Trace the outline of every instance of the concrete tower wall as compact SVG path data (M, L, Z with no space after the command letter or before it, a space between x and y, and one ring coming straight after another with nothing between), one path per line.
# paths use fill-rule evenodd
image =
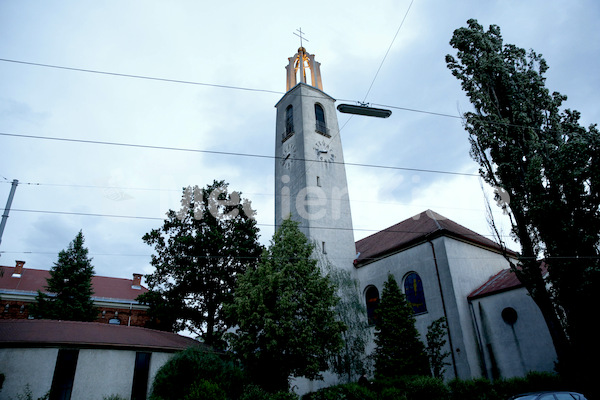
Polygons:
M316 246L335 266L353 271L353 261L355 254L355 247L346 175L335 105L335 100L320 90L304 83L300 83L290 90L276 105L277 111L275 153L278 158L275 165L275 188L276 192L275 213L275 222L278 227L284 219L291 215L292 219L300 222L300 228ZM316 120L315 104L323 108L324 124ZM289 105L293 110L293 132L289 132L288 113Z

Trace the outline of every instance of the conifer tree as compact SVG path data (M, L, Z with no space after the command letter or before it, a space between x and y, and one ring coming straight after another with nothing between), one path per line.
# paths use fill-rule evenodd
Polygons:
M322 275L316 261L312 256L314 246L310 244L305 235L299 231L297 223L287 218L275 233L268 249L264 251L257 269L249 269L239 281L233 305L228 309L239 327L230 337L230 343L256 384L271 392L288 390L290 376L318 379L328 367L327 362L331 355L340 349L343 324L336 320L334 309L337 302L335 286L328 277Z
M428 363L424 345L419 338L419 334L415 326L415 320L412 308L406 300L405 296L401 291L393 275L389 274L384 286L378 312L378 323L375 329L375 340L376 348L374 354L376 374L377 378L394 377L413 375L430 375Z
M67 250L62 250L58 255L58 259L50 271L50 278L48 278L46 287L48 294L39 291L35 301L29 314L39 318L81 321L92 321L96 320L98 313L91 298L93 294L91 281L94 271L91 260L88 256L88 249L84 247L84 237L81 230L69 245Z

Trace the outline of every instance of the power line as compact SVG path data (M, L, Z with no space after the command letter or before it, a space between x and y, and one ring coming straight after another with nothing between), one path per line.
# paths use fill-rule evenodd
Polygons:
M18 134L4 132L0 132L0 136L14 137L32 139L46 140L68 142L90 144L128 147L135 148L140 148L158 150L178 151L222 155L268 159L282 159L282 156L263 155L257 154L208 150L175 147L161 146L127 143L90 140L43 136ZM434 170L418 168L401 167L361 163L356 163L333 161L332 163L342 164L348 166L375 168L397 170L401 170L415 172L431 173L466 176L479 177L479 174L438 170ZM313 160L298 158L294 158L293 161L303 161L318 162L317 160Z
M399 33L406 19L414 1L415 0L411 0L411 1L401 22L383 58L367 92L363 100L363 104L365 102L370 92L379 73L389 53L395 40Z
M132 74L127 74L114 72L63 66L50 64L30 62L19 60L0 58L0 61L19 64L56 69L89 73L104 75L146 80L191 85L212 87L226 89L249 91L275 94L282 95L286 93L284 92L266 89L242 87L240 86L216 84L174 79ZM393 108L406 111L423 113L433 115L462 119L462 117L454 115L447 114L396 106L384 106L389 108ZM359 101L348 99L336 99L345 102L355 102L359 103ZM307 97L319 97L310 95Z
M283 92L271 90L243 87L230 85L214 84L201 82L181 80L148 76L120 73L103 71L55 65L30 62L8 59L0 59L0 61L49 68L65 70L98 74L105 75L139 79L158 81L181 84L204 86L219 88L268 93L279 94L284 94Z
M165 218L142 216L119 215L113 214L88 213L80 212L57 211L47 210L16 209L10 210L15 212L36 213L59 215L86 216L91 217L118 218L148 220L157 220L164 221ZM314 229L318 229L340 231L349 231L347 230L362 232L378 232L382 230L378 229L358 228L329 227L322 226L320 227L313 227ZM384 231L391 233L409 233L424 234L429 232L410 230L403 230L388 228ZM472 236L476 237L495 236L493 235L486 235L475 233L471 234L463 234L463 236ZM256 226L269 227L276 227L279 225L273 224L261 224L257 223ZM503 236L507 237L509 236L505 235Z

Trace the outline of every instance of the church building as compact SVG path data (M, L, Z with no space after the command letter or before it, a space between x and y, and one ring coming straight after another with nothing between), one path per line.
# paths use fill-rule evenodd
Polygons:
M286 67L287 91L277 104L275 151L275 223L278 227L284 218L291 218L300 223L300 228L333 265L348 271L359 283L369 324L372 331L377 321L376 309L388 274L393 274L414 310L417 328L424 343L428 325L444 316L448 322L446 350L450 352L445 380L485 377L492 379L522 376L531 371L553 371L556 354L541 313L523 286L510 270L498 244L433 211L428 210L355 242L351 214L343 152L334 99L323 91L320 63L301 46ZM329 374L324 382L307 382L302 391L309 391L337 383ZM366 352L373 352L374 343L370 343Z

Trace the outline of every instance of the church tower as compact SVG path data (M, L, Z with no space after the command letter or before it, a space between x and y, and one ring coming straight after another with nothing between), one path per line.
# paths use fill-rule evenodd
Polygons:
M290 217L300 223L300 228L334 266L354 272L353 261L356 254L342 145L335 106L335 99L323 92L319 63L315 61L314 55L308 53L304 47L300 47L295 55L289 58L289 63L286 67L287 77L286 93L277 104L275 151L275 223L278 228L284 219Z

